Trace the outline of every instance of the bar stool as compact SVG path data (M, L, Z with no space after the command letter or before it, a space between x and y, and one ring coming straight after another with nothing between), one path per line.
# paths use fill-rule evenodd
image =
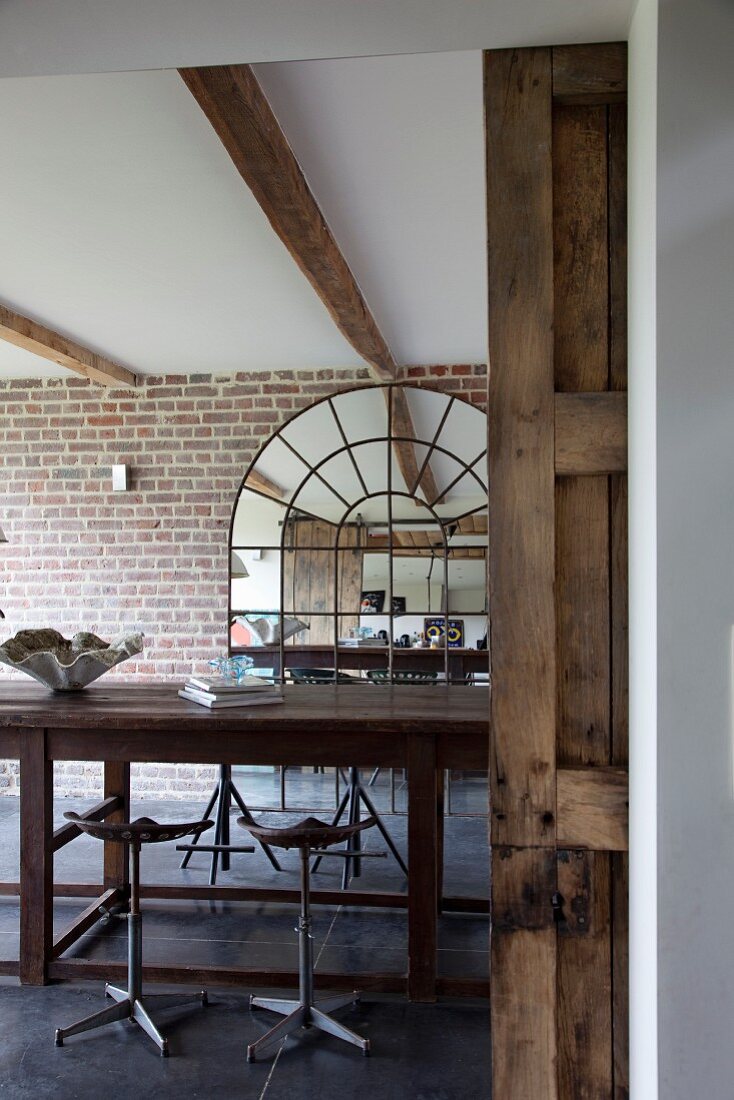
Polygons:
M359 992L336 996L315 1004L313 988L313 951L311 930L309 858L317 851L330 856L341 856L345 853L324 851L328 846L347 840L355 834L376 825L375 818L367 818L357 823L334 827L311 816L292 826L282 827L271 827L255 824L250 817L240 817L237 823L249 831L255 839L286 849L298 847L301 859L301 909L297 929L299 936L299 1000L279 999L250 996L250 1008L266 1008L285 1017L247 1048L247 1060L252 1063L261 1049L301 1028L315 1027L360 1048L366 1057L370 1052L370 1042L332 1018L328 1013L359 1000Z
M237 850L230 845L230 827L229 814L231 803L235 803L243 815L248 816L250 812L232 779L232 765L220 765L218 782L204 811L201 821L207 821L216 804L215 823L215 842L213 846L198 846L199 833L194 836L191 844L177 848L186 853L181 861L180 869L186 868L193 853L197 850L211 852L211 861L209 879L209 886L215 886L219 860L223 871L230 871L230 853ZM276 872L282 868L268 845L262 844L261 848Z
M212 826L213 822L207 821L192 823L160 824L143 816L134 822L112 823L86 821L73 812L65 812L64 817L75 824L80 831L98 839L129 845L130 869L130 907L128 915L128 990L105 984L105 994L115 1000L114 1004L68 1027L55 1029L55 1045L60 1047L68 1037L121 1020L130 1020L138 1025L158 1046L161 1056L168 1056L168 1040L161 1035L148 1012L149 1001L159 1008L169 1008L192 1002L208 1003L205 990L195 994L155 994L142 997L142 917L139 904L139 857L142 844L162 842L199 834Z

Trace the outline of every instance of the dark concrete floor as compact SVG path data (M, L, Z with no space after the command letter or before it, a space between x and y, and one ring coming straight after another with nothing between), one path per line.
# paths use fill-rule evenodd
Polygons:
M262 1063L246 1064L245 1045L276 1021L269 1012L249 1014L246 992L211 990L211 1008L171 1011L168 1016L172 1058L161 1060L151 1042L129 1024L117 1024L90 1035L73 1038L62 1050L52 1047L53 1027L67 1024L103 1006L101 983L63 984L39 989L21 988L12 979L3 979L0 988L0 1096L17 1097L211 1097L217 1094L271 1100L345 1100L365 1094L385 1100L478 1100L488 1095L489 1065L488 1004L475 1001L447 1001L431 1006L412 1005L397 997L374 995L339 1015L347 1025L372 1039L373 1056L368 1059L334 1039L308 1030L276 1047ZM297 968L294 906L271 903L148 902L144 906L144 953L147 963L181 962ZM341 906L316 906L314 928L316 971L405 971L407 928L405 911ZM488 896L488 866L483 781L468 779L453 783L453 807L480 815L448 817L446 824L446 893ZM488 927L486 917L445 913L439 925L439 973L449 976L485 976L488 972ZM284 872L276 873L260 851L233 857L232 871L219 874L222 884L298 886L297 854L283 853ZM185 872L179 871L177 854L166 844L143 851L143 881L206 884L209 857L196 855ZM58 881L98 882L101 871L101 844L83 836L56 855L55 876ZM126 959L125 921L114 918L93 928L68 954L104 960ZM0 881L18 878L18 801L8 796L0 799ZM328 806L334 778L295 771L288 774L289 804ZM404 877L392 859L364 860L361 884L367 889L405 890ZM162 820L194 820L202 810L200 803L136 801L132 811ZM17 957L18 905L13 898L0 898L0 958ZM252 805L269 805L277 789L271 774L241 776L237 783ZM88 900L56 899L54 918L59 931L85 907ZM385 820L400 850L405 852L406 817L390 814ZM337 885L341 866L325 860L313 885ZM387 773L373 787L379 809L389 805ZM61 799L54 808L60 821L63 810L85 804ZM374 829L367 836L367 849L384 849ZM233 841L246 840L233 823Z

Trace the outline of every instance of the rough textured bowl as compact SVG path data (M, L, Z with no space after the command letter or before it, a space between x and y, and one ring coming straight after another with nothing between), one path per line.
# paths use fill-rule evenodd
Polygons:
M107 642L90 633L80 631L69 640L53 629L23 630L0 646L0 662L26 674L54 691L68 691L81 690L111 668L132 656L141 652L143 647L143 634L133 634Z

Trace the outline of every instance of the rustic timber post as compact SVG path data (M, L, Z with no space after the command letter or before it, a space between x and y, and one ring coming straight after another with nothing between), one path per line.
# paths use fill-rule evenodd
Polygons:
M618 44L493 51L485 54L489 304L489 559L492 682L490 749L492 884L491 1014L493 1054L492 1100L627 1100L627 803L626 250L626 47Z
M556 1100L556 1045L555 980L556 949L552 902L556 887L554 509L553 248L551 136L551 58L549 49L495 51L488 55L485 70L490 329L489 446L490 605L492 681L490 767L493 932L491 954L491 1022L493 1045L493 1100Z

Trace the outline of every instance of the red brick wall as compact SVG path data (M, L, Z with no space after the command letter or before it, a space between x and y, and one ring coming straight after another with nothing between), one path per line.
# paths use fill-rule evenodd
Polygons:
M68 635L85 628L105 638L139 629L147 636L144 654L108 674L117 679L179 679L226 649L227 545L230 511L245 468L276 426L297 410L340 388L371 383L366 369L148 377L137 390L107 390L79 378L0 381L0 522L10 541L0 548L0 604L6 615L3 637L26 627L52 626ZM479 365L408 367L404 379L462 395L483 406L486 400L486 367ZM148 790L181 795L200 792L209 782L209 770L194 777L193 768L154 776L152 767L138 774ZM99 769L66 768L65 789L75 795L87 792ZM125 493L111 492L111 465L126 462L131 470L131 490ZM0 762L0 791L14 787L15 769ZM0 666L0 679L11 674Z

